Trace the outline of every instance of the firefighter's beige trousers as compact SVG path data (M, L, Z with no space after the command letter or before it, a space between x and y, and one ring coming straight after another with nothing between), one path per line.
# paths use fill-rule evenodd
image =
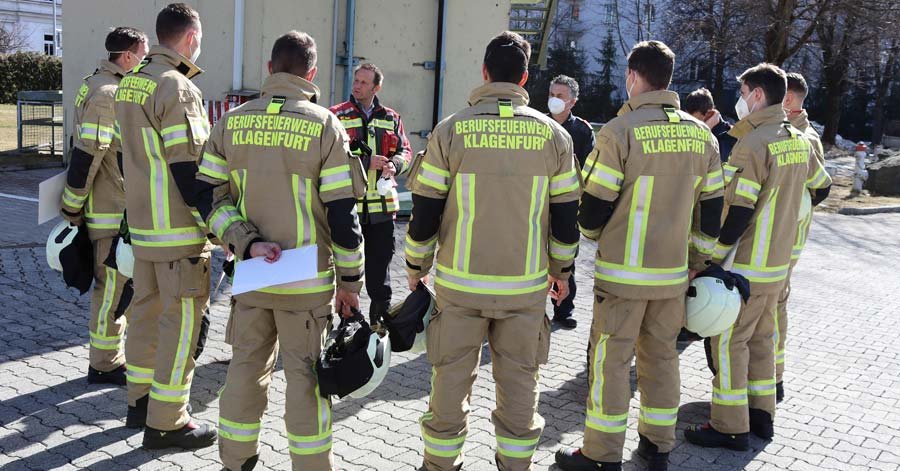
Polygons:
M713 380L713 394L711 404L711 424L715 430L728 434L749 433L749 408L765 410L774 418L775 408L775 374L774 370L776 306L781 293L753 295L742 307L735 325L722 334L711 339L711 350L716 374Z
M499 470L530 470L532 456L538 444L545 422L537 412L539 395L538 376L539 365L546 362L549 349L550 324L544 313L545 303L517 311L474 310L453 305L450 301L438 297L436 314L431 320L427 329L427 356L433 367L431 391L428 410L420 421L425 449L424 464L428 471L459 469L463 460L462 450L466 436L472 386L476 378L484 339L488 338L496 396L496 407L492 414L497 443L496 459Z
M593 460L607 462L621 462L631 396L630 381L630 367L636 351L637 379L641 402L638 431L658 447L660 452L670 452L675 443L675 428L680 397L679 360L675 342L685 319L685 297L659 300L629 300L604 293L595 299L590 340L589 391L587 406L583 454Z
M134 269L135 297L126 344L128 391L128 403L133 406L143 396L150 394L146 425L161 430L178 430L190 421L187 409L195 363L193 357L202 316L209 303L210 277L210 252L204 252L198 256L170 262L151 262L135 258Z
M790 270L777 304L777 322L775 328L775 340L776 344L775 357L775 373L776 383L782 383L785 364L785 350L788 328L788 318L787 305L791 290L790 280L792 275L793 269L798 260L793 260L791 264Z
M279 349L282 356L287 384L285 415L284 419L293 470L320 471L331 470L333 466L330 401L319 394L315 365L331 325L331 305L327 304L310 311L284 311L258 308L235 302L226 331L226 341L232 345L233 357L228 369L225 385L220 397L219 434L219 447L222 463L227 469L239 470L245 461L258 453L258 443L262 418L267 406L267 394Z
M93 241L94 257L94 282L91 300L91 314L89 324L90 345L89 362L91 367L102 372L108 372L116 369L126 363L123 346L123 335L126 329L128 313L133 294L132 282L115 269L103 264L114 248L113 244L114 238L104 238Z

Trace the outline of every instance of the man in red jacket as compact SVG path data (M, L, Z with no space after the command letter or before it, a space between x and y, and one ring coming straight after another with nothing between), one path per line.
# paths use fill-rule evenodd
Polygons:
M392 296L389 267L394 252L393 221L399 208L399 200L394 177L407 171L411 162L412 152L400 115L392 109L382 106L377 96L385 77L378 67L370 63L364 63L355 70L351 99L329 108L340 120L349 136L352 149L359 149L358 143L365 143L371 151L371 156L362 151L360 156L364 166L368 169L368 183L365 196L358 200L357 209L361 224L365 243L365 287L371 302L369 312L370 320L374 325L389 308Z

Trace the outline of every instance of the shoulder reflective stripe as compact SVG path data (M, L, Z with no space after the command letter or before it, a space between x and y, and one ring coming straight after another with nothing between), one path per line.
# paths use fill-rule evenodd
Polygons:
M151 384L154 376L154 370L150 368L146 368L140 367L126 363L126 377L129 382L137 384Z
M347 187L352 186L350 166L346 164L339 166L322 170L319 175L319 192L321 193Z
M270 101L266 109L267 114L280 114L281 111L287 99L283 96L274 96Z
M547 185L548 178L543 176L535 176L533 180L529 213L530 218L529 225L529 230L524 273L536 273L542 264L542 255L546 249L546 245L542 248L543 233L542 226L543 215L548 192ZM467 267L465 271L469 271Z
M593 370L593 381L590 387L589 401L587 407L588 416L593 415L601 415L603 411L603 389L605 381L603 374L604 372L607 347L608 334L601 333L596 345L594 347L594 353L590 366Z
M151 383L150 398L164 402L183 403L188 402L190 394L190 388L191 384L183 385L165 385L154 381Z
M205 151L204 153L199 166L199 173L221 181L228 181L228 164L226 160Z
M298 175L292 175L292 187L294 195L297 226L296 233L296 247L302 247L314 244L316 243L316 233L315 222L312 207L312 200L313 192L309 190L312 184L312 180L308 178L302 178Z
M330 431L323 434L308 436L304 436L287 433L290 452L299 455L313 455L327 452L332 448L332 435Z
M571 168L568 172L552 177L550 181L550 196L556 196L578 189L578 177L575 169Z
M736 195L742 196L750 200L754 203L758 200L758 196L762 186L751 180L740 177L735 191Z
M425 452L433 456L447 458L453 458L459 455L464 445L466 435L450 439L441 439L433 437L427 434L423 427L422 436L424 444Z
M361 118L348 119L340 118L340 123L345 127L343 128L348 129L362 127L363 123Z
M786 278L789 270L789 265L785 265L776 267L762 267L735 263L732 270L734 272L742 275L752 282L765 283L780 282Z
M146 247L170 247L201 244L205 243L206 239L206 235L199 227L181 228L174 228L162 230L144 230L131 227L130 232L131 238L134 245Z
M533 454L537 447L540 437L529 439L516 439L504 437L496 435L497 445L497 450L499 454L513 458L530 458Z
M394 131L394 121L389 120L373 119L370 124L374 127Z
M318 272L317 278L279 285L274 286L257 290L259 292L271 294L290 295L320 293L328 292L334 289L334 270L329 270L322 272Z
M610 415L601 414L588 411L586 418L586 426L595 430L606 433L621 433L626 431L628 414Z
M457 215L455 244L454 248L453 265L455 269L461 272L468 272L469 268L472 233L474 222L473 214L475 207L475 175L471 174L457 174L455 183L456 191Z
M511 100L507 99L498 99L498 106L499 114L500 118L514 118L514 113Z
M159 138L155 131L151 128L142 128L142 135L144 147L150 165L150 193L153 225L154 229L165 229L170 227L169 212L168 181L168 169L161 154Z
M744 406L748 404L747 389L737 389L733 390L729 389L721 389L713 387L712 403L716 404L730 406Z
M406 258L421 259L429 256L435 253L437 241L437 235L427 241L420 243L414 240L407 234L406 236L405 251Z
M436 284L458 291L477 294L512 295L527 294L546 289L547 283L547 269L538 273L521 276L502 276L480 275L454 270L448 267L438 264L437 269Z
M183 381L189 354L193 343L191 342L194 329L195 311L194 300L191 298L181 298L181 319L178 344L170 379L170 385L174 386L181 385ZM190 383L187 384L188 388L190 388Z
M662 286L675 285L686 282L688 275L687 266L663 269L657 268L646 268L620 265L597 260L595 274L598 280L638 286Z
M187 124L181 124L168 127L161 130L161 133L164 147L167 148L179 144L183 144L188 142L188 136L187 132L188 128Z
M730 183L736 173L738 167L733 166L728 164L723 164L723 172L724 180L726 184Z
M644 243L647 229L654 182L654 176L640 176L635 183L632 198L628 223L625 251L626 265L633 267L639 267L643 265Z
M624 181L624 174L598 162L589 170L582 176L586 181L594 183L607 188L615 192L621 191L621 186Z
M776 382L774 378L770 379L762 380L749 380L747 390L748 395L753 396L761 396L774 395L776 392Z
M235 422L219 417L218 425L218 433L220 437L233 441L244 442L252 442L257 440L262 426L259 422L246 424Z
M558 260L567 261L573 260L575 258L578 248L578 243L570 244L565 244L561 243L551 236L549 243L549 252L551 257Z
M680 123L681 119L677 113L674 107L663 107L663 110L667 116L668 121L671 123Z
M779 192L779 188L774 188L769 194L768 199L757 217L751 257L755 266L766 266L768 259L774 223L777 198Z
M423 162L417 175L417 181L440 191L445 191L449 190L450 175L449 171L444 170L437 167L426 162Z
M720 169L718 169L713 172L707 173L705 180L704 185L701 191L703 193L710 193L725 187L723 171Z
M360 269L364 264L364 257L362 244L358 247L356 249L350 250L345 249L335 244L332 244L332 248L335 264L337 266L343 268Z
M690 242L695 249L702 254L707 255L712 255L716 247L716 238L707 236L701 232L692 232Z
M222 239L228 228L234 223L240 221L244 221L244 219L237 210L236 207L229 205L223 205L215 210L209 220L210 221L209 228L219 239Z
M654 408L641 406L639 420L646 424L658 426L672 426L676 424L677 420L678 408Z

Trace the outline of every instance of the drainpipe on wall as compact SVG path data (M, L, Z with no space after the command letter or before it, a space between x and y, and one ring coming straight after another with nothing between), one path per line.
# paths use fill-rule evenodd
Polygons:
M232 90L237 91L243 89L243 61L244 57L243 46L244 46L245 4L245 0L234 0L234 24L233 29L234 33L233 60Z
M345 72L343 92L343 100L348 100L350 96L351 92L353 78L354 56L355 25L356 7L356 0L347 0L346 25L346 55L344 64L345 66Z
M339 4L339 0L333 0L332 33L332 57L330 73L330 89L328 106L333 106L335 102L336 68L338 55L338 47L337 43L338 39L338 26Z
M438 23L437 28L435 71L434 94L433 117L433 128L440 120L442 115L443 99L444 75L446 66L445 61L446 25L446 8L447 4L446 0L439 0L438 9Z

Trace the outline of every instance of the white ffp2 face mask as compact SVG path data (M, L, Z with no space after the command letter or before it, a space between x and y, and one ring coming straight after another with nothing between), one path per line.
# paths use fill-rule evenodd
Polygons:
M551 113L555 115L561 114L565 109L566 103L561 99L557 97L550 97L548 100L548 108Z
M735 110L738 118L740 120L744 119L746 116L750 114L750 110L745 99L741 96L735 106Z

